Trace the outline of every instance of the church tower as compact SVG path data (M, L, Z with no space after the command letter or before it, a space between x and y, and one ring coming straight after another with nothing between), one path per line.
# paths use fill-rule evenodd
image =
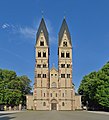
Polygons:
M66 22L66 20L64 17L62 24L62 25L59 32L58 41L58 64L59 84L60 91L62 96L61 97L61 102L62 100L64 104L65 103L67 107L62 107L64 108L60 107L63 109L68 110L74 110L74 88L72 88L72 45L70 33Z
M66 22L65 17L64 20L63 20L61 28L59 32L58 41L58 61L59 77L59 84L60 88L71 88L72 86L72 45L70 33Z
M37 110L48 109L46 108L48 103L47 99L48 95L49 81L49 37L47 29L45 23L44 19L43 17L40 23L40 25L37 32L36 39L35 51L36 55L35 60L35 76L34 91L34 107L33 109Z

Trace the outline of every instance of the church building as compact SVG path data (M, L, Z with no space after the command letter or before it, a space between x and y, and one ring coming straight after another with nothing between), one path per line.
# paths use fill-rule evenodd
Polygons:
M49 38L49 34L45 23L44 18L42 18L36 35L35 54L35 75L34 82L33 95L28 95L26 96L27 102L27 109L40 110L72 110L81 109L81 96L75 94L74 84L72 82L73 75L72 74L72 41L71 37L65 17L63 20L58 36L58 69L57 69L53 66L50 70L49 64L50 58L49 60L50 53Z

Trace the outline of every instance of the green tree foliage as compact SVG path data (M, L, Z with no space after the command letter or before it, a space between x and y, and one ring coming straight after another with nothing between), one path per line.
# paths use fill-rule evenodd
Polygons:
M30 82L31 82L29 78L26 76L17 76L15 72L13 71L8 70L4 70L0 69L0 104L13 105L18 105L19 103L23 103L21 104L25 105L26 98L25 95L30 93L31 89Z
M82 101L83 105L88 105L89 109L104 110L109 110L109 62L105 64L102 69L101 69L97 72L92 72L89 74L83 77L83 80L82 80L78 90L79 94L83 95L82 96Z

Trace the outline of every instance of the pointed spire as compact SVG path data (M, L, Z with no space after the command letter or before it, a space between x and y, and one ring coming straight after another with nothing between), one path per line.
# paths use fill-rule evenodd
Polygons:
M47 28L43 17L42 17L38 30L36 36L36 43L37 45L37 41L41 32L43 32L48 46L49 44L49 40Z
M70 34L66 20L65 16L64 18L59 32L59 38L58 45L59 47L61 42L65 29L66 31L66 33L70 43L72 45L71 41L71 37Z

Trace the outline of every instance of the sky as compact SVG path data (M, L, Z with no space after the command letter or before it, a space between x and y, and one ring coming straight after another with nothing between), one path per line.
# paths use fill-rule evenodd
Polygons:
M43 15L46 23L49 34L50 44L50 69L53 63L57 69L58 67L58 55L57 57L58 49L58 34L64 17L65 15L72 39L73 49L73 82L75 85L75 89L77 90L83 77L93 71L97 71L105 64L109 61L109 0L0 0L0 68L12 70L16 71L17 75L27 75L32 81L31 85L33 85L34 81L35 54L35 50L34 48L36 39L36 35L39 24L42 17L42 12L43 10Z

